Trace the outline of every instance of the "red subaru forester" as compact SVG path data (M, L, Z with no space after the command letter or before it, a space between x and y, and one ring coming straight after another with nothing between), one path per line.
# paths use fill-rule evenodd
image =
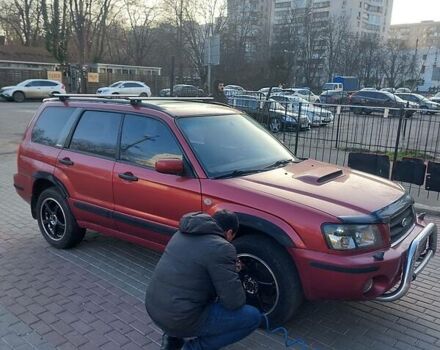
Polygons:
M198 210L212 214L221 209L229 209L239 214L240 226L238 237L234 242L244 267L240 274L249 302L267 313L273 321L283 322L290 318L303 299L333 299L394 301L406 294L413 279L427 264L436 250L437 233L435 224L424 224L422 216L416 216L412 200L398 184L364 173L312 160L300 160L260 125L243 113L226 106L197 101L127 99L106 99L62 96L44 101L27 128L18 153L18 171L14 178L14 185L19 195L27 201L45 239L56 248L68 248L80 243L87 228L161 251L177 228L181 215Z

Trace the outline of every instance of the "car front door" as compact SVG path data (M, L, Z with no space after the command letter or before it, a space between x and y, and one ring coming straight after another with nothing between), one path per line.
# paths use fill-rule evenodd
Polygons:
M40 98L41 96L41 88L40 81L36 80L34 80L25 85L24 90L24 91L26 98L32 98L30 99L36 98Z
M68 146L59 153L55 175L65 186L69 195L69 203L75 216L79 222L84 222L92 225L99 225L111 229L115 227L112 215L114 207L112 185L112 174L116 156L118 136L122 119L122 114L103 111L85 111L81 116L70 140L66 141Z
M201 196L200 183L189 168L181 175L165 174L155 171L155 162L160 159L173 158L184 159L184 155L173 133L165 123L155 118L137 115L126 115L123 123L120 146L120 154L113 171L113 184L115 207L115 218L119 230L138 237L153 242L152 248L165 245L178 226L180 218L186 213L194 211L201 211Z

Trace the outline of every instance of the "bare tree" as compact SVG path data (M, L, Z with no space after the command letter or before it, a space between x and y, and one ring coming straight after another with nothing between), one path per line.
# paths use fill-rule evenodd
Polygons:
M106 28L108 27L108 22L113 9L114 4L113 0L69 0L69 7L72 24L72 35L78 51L79 61L82 66L87 61L95 62L100 60L104 52L104 41Z
M44 30L44 34L47 50L56 58L58 62L63 63L67 62L68 49L69 27L70 25L68 13L68 0L63 0L61 6L59 0L54 0L49 6L46 1L42 0L41 3L42 14Z
M0 4L0 24L4 27L6 32L11 33L18 42L25 46L34 46L36 45L41 34L41 24L42 20L41 15L41 8L39 0L13 0L11 1L2 1Z

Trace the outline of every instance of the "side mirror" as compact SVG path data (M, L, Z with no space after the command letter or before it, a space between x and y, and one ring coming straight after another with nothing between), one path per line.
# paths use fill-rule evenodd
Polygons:
M160 173L176 175L182 175L184 170L183 160L175 158L173 159L160 159L156 161L155 166L155 170Z

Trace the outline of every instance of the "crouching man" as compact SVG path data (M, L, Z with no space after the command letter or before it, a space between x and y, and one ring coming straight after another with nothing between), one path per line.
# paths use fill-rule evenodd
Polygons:
M237 272L237 256L235 248L230 242L235 238L239 225L236 213L223 210L216 213L212 217L204 213L190 213L182 217L179 230L174 235L168 244L163 255L157 265L147 289L145 303L147 311L152 319L164 332L161 349L179 349L216 350L243 339L259 327L262 317L258 309L245 304L245 294Z

